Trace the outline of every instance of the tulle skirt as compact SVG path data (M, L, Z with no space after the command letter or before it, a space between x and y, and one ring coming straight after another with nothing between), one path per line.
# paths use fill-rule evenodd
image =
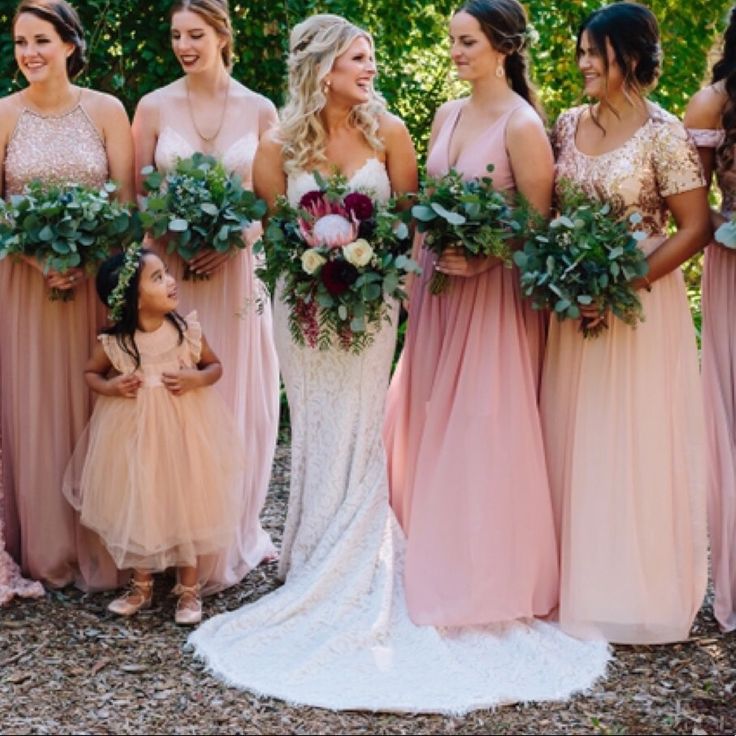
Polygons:
M219 394L211 387L194 390L180 396L173 396L162 386L141 388L136 399L100 397L91 420L75 451L64 478L64 494L80 513L82 523L99 534L118 567L160 571L172 566L196 566L199 556L224 550L232 542L241 514L244 461L244 442Z

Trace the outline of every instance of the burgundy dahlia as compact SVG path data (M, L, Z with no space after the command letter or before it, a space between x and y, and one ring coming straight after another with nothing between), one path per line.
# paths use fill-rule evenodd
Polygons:
M324 193L319 190L312 190L303 195L300 200L300 207L310 210L324 203Z
M358 270L351 264L342 260L335 260L326 262L319 273L327 290L332 296L338 296L348 290L351 285L358 279Z
M366 220L373 216L374 207L370 197L358 192L352 192L344 198L343 203L346 209L359 220Z

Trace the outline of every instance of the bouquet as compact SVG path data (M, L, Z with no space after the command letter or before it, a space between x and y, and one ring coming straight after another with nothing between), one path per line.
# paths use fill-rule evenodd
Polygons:
M717 242L731 249L736 249L736 217L732 217L731 219L723 223L716 229L714 237Z
M601 315L608 310L628 325L634 326L643 318L641 302L630 282L648 273L648 262L638 246L639 241L647 237L645 232L631 232L630 225L636 226L643 220L636 212L626 220L615 217L609 204L593 200L566 182L562 188L558 217L547 224L539 218L530 217L524 247L513 255L520 272L522 294L531 299L534 308L552 310L560 320L581 318L580 306L596 305ZM596 336L606 327L602 322L591 329L583 320L582 329L585 337Z
M45 273L51 270L63 273L76 268L82 268L91 273L95 271L98 264L107 258L113 248L123 246L136 235L137 220L128 207L111 199L110 195L118 189L111 181L99 189L78 185L50 185L35 181L27 185L22 194L12 195L5 201L0 201L0 260L10 255L33 257L42 264ZM51 289L50 299L68 301L74 298L74 290Z
M508 241L518 236L521 226L513 216L512 209L506 197L493 188L491 178L464 180L458 172L452 170L441 178L427 178L412 210L419 232L425 234L424 246L440 256L450 245L461 248L467 257L480 256L495 256L511 266L511 250ZM429 285L430 293L437 295L443 293L449 287L449 277L445 274L435 271ZM491 173L494 167L490 165L486 168Z
M306 193L295 208L282 197L259 246L266 250L266 266L259 273L273 292L279 279L283 279L283 298L290 310L289 323L292 338L297 344L326 350L335 342L343 349L358 353L373 341L374 328L379 328L383 319L390 320L386 303L389 298L401 299L406 297L401 285L402 277L409 272L419 272L418 266L406 255L411 246L408 225L395 209L396 201L382 205L365 192L349 191L345 177L337 176L326 179L315 172L318 189Z
M241 179L235 173L229 174L216 158L196 152L191 158L179 159L174 169L164 176L149 166L142 170L147 196L143 199L141 217L144 228L156 239L168 234L167 251L177 253L187 262L208 248L222 254L234 248L244 248L243 230L253 222L262 218L267 210L265 202L243 187ZM208 279L207 275L196 275L187 267L184 279Z

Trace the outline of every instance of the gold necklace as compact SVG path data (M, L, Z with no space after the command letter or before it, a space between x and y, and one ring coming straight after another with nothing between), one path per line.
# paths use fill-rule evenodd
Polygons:
M214 134L208 137L202 134L196 122L191 102L189 85L187 77L185 80L185 84L187 96L187 102L190 118L194 128L199 138L205 143L209 143L215 140L218 136L223 126L228 105L230 88L230 80L228 77L228 84L227 88L221 116L219 124Z

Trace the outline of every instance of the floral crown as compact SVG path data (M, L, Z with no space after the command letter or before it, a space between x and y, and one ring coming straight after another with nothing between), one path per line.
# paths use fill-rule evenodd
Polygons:
M117 283L107 299L107 304L109 308L108 316L111 322L115 323L120 321L126 303L125 294L139 267L141 254L143 247L141 243L133 242L128 247L125 252L124 262L118 273Z

